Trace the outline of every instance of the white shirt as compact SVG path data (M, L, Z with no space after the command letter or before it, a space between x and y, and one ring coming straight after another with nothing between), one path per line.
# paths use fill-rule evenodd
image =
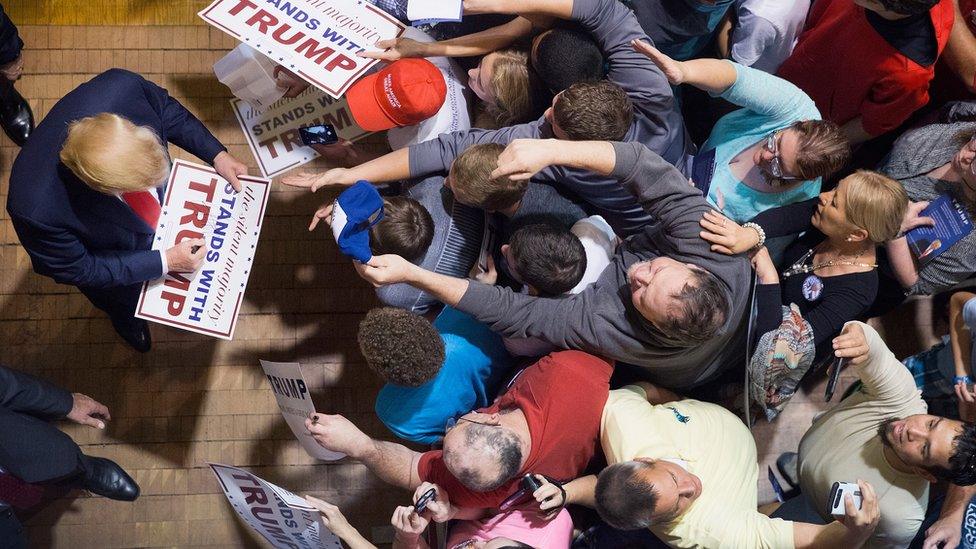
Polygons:
M811 0L737 0L736 5L738 22L733 30L731 41L731 56L733 60L743 65L751 67L773 74L791 53L804 26Z
M387 133L387 139L392 150L398 150L414 144L433 139L441 134L471 129L471 121L468 109L468 91L466 86L467 76L453 60L446 57L431 57L427 59L441 71L446 83L446 94L444 104L435 115L413 126L391 128ZM434 42L432 38L425 33L413 27L407 27L402 36L421 42Z

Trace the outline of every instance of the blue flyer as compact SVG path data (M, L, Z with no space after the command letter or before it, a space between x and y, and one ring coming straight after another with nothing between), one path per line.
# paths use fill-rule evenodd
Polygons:
M965 207L957 200L947 195L940 195L923 210L920 215L930 217L935 220L935 227L917 227L907 232L906 236L909 247L919 266L923 266L969 234L973 229L973 223Z

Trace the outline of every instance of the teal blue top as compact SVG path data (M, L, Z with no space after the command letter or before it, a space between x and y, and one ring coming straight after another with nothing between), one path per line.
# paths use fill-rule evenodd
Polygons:
M812 99L792 83L765 72L728 61L736 68L737 77L735 83L718 96L742 108L723 116L714 127L709 138L702 146L702 152L715 148L715 167L706 200L718 209L721 195L725 201L721 212L738 223L748 221L764 210L810 199L820 194L821 178L806 182L793 189L779 193L762 192L748 187L732 174L729 163L736 155L760 141L772 132L784 129L797 121L820 120L821 116Z
M487 326L461 311L445 306L433 323L445 343L445 361L437 375L427 383L418 387L406 387L387 383L377 396L375 407L377 415L394 434L403 439L425 444L432 444L443 437L446 422L472 410L488 406L493 400L500 382L514 364L503 344L500 336L491 331Z

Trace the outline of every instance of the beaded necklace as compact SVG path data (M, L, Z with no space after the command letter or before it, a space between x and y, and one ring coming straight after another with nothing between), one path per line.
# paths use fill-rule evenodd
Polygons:
M855 262L863 253L863 251L859 253L851 260L841 260L840 257L817 264L806 265L807 260L811 258L819 245L811 249L798 260L790 267L781 273L782 277L786 278L800 274L810 273L823 268L838 265L846 265L863 267L872 269L877 267L877 264L868 264Z

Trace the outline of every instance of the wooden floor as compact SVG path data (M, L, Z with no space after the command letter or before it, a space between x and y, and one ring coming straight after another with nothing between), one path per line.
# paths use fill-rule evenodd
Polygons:
M314 494L339 505L367 538L387 523L394 506L407 502L407 494L387 488L357 463L317 464L303 452L281 419L257 361L261 358L301 362L321 411L342 412L373 435L389 438L371 411L378 385L356 351L355 332L362 313L375 304L371 289L359 280L324 232L306 233L307 219L324 198L274 188L244 308L233 343L153 326L154 350L145 356L129 350L116 336L104 315L97 311L75 290L34 274L3 207L0 211L0 363L39 375L73 391L87 393L111 407L113 419L105 433L70 425L62 426L89 454L113 459L129 471L142 487L142 496L135 503L119 503L77 492L53 503L27 521L32 546L84 548L165 546L259 546L264 543L237 520L205 463L218 462L244 467L299 494ZM4 3L25 39L25 75L18 85L40 120L60 97L97 73L116 66L138 72L166 88L199 117L237 157L257 169L229 107L229 92L214 79L211 67L235 43L225 35L199 23L192 15L204 2L170 1L20 1ZM768 462L784 449L793 449L818 407L822 389L813 389L810 397L802 395L776 424L756 427L760 457ZM18 150L4 137L0 139L0 206L6 203L9 169ZM771 499L764 474L760 476L761 500Z

